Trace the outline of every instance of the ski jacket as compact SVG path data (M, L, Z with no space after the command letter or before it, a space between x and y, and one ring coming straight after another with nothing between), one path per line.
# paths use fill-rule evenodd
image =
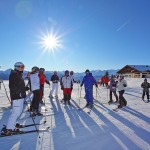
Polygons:
M72 81L71 77L69 76L64 76L63 78L62 76L61 82L61 86L64 88L71 88L73 84Z
M72 75L70 75L72 82L73 83L77 82L74 80L74 76Z
M144 82L141 84L141 88L142 87L144 91L149 91L150 85L150 83L146 82Z
M104 77L104 80L107 85L109 81L109 78L108 77Z
M121 91L126 89L124 88L127 87L127 81L124 79L120 80L117 82L117 91Z
M101 77L101 81L102 83L105 82L105 77L103 77L105 76Z
M85 89L92 89L94 84L97 86L97 84L95 78L91 75L88 75L84 76L82 81L81 86L84 84Z
M59 82L59 78L57 74L56 76L55 74L51 76L51 79L52 83L58 83Z
M9 84L10 94L11 100L14 100L24 98L26 97L26 94L25 83L22 77L22 72L19 71L15 69L11 71L9 78Z
M40 81L38 73L34 73L30 74L30 79L31 91L39 90L40 88Z
M116 91L116 81L113 79L111 79L109 83L109 89L112 91Z
M45 75L43 73L39 73L40 85L43 85L44 87L45 82L48 84L50 84L48 80L47 80Z

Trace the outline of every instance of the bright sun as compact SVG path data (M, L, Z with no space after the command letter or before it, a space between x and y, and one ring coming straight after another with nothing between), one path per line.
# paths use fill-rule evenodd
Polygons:
M61 36L56 35L53 33L49 33L46 35L47 34L43 34L42 38L41 36L41 40L40 44L41 46L44 50L45 51L50 51L54 52L54 50L55 50L62 47L61 41L60 38Z
M46 47L44 48L49 50L52 49L52 50L58 47L59 43L59 40L57 39L58 38L53 35L48 35L50 36L46 36L43 40L43 42L42 42L44 47Z

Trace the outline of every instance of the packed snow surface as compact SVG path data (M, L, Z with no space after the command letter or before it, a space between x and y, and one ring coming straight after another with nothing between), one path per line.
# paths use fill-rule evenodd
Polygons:
M144 79L139 79L127 78L128 86L124 95L128 103L126 107L116 112L112 110L118 106L116 104L108 105L107 103L109 100L109 90L105 87L99 86L98 89L93 88L94 102L94 107L90 115L87 113L88 109L86 108L82 110L76 106L85 107L86 101L84 98L84 87L81 89L79 84L74 84L74 88L72 93L72 97L71 106L62 104L60 101L62 98L62 91L59 87L59 99L52 98L54 99L49 98L50 87L47 85L45 85L44 99L46 106L40 106L43 114L51 114L50 116L42 117L36 117L35 120L36 123L41 123L46 120L46 124L41 125L36 127L42 129L49 126L50 130L46 132L35 133L31 133L22 135L18 135L0 138L0 149L3 150L150 150L150 103L146 103L141 100L142 92L141 84ZM5 93L4 87L1 84L0 97L0 127L1 129L5 123L6 125L9 116L11 112L11 108L8 100ZM33 123L32 119L27 117L31 114L26 111L30 104L24 106L24 110L22 114L18 120L19 123L24 124L29 124ZM5 87L9 95L8 81L4 81ZM36 128L33 126L26 128L21 130L32 130ZM114 96L113 98L114 102L115 100ZM147 81L150 82L150 79Z

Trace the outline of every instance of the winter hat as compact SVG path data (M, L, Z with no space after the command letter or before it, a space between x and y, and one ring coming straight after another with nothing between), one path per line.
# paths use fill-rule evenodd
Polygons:
M65 72L65 75L70 73L69 72L67 69Z
M84 72L86 73L90 73L89 69L88 69Z
M54 74L57 75L57 71L54 71Z
M70 75L73 75L75 73L72 71L70 71Z

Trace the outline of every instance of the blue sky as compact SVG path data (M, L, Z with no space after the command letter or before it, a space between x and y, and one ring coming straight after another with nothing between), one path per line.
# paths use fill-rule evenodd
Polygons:
M0 64L3 70L10 68L13 68L15 62L20 61L24 63L26 67L25 69L29 70L34 66L43 67L47 70L73 70L76 72L81 72L87 69L96 70L118 69L123 67L127 64L132 65L150 65L150 15L150 0L1 0L0 5L0 57ZM47 49L41 44L44 35L45 36L51 34L58 38L59 46L52 49Z

